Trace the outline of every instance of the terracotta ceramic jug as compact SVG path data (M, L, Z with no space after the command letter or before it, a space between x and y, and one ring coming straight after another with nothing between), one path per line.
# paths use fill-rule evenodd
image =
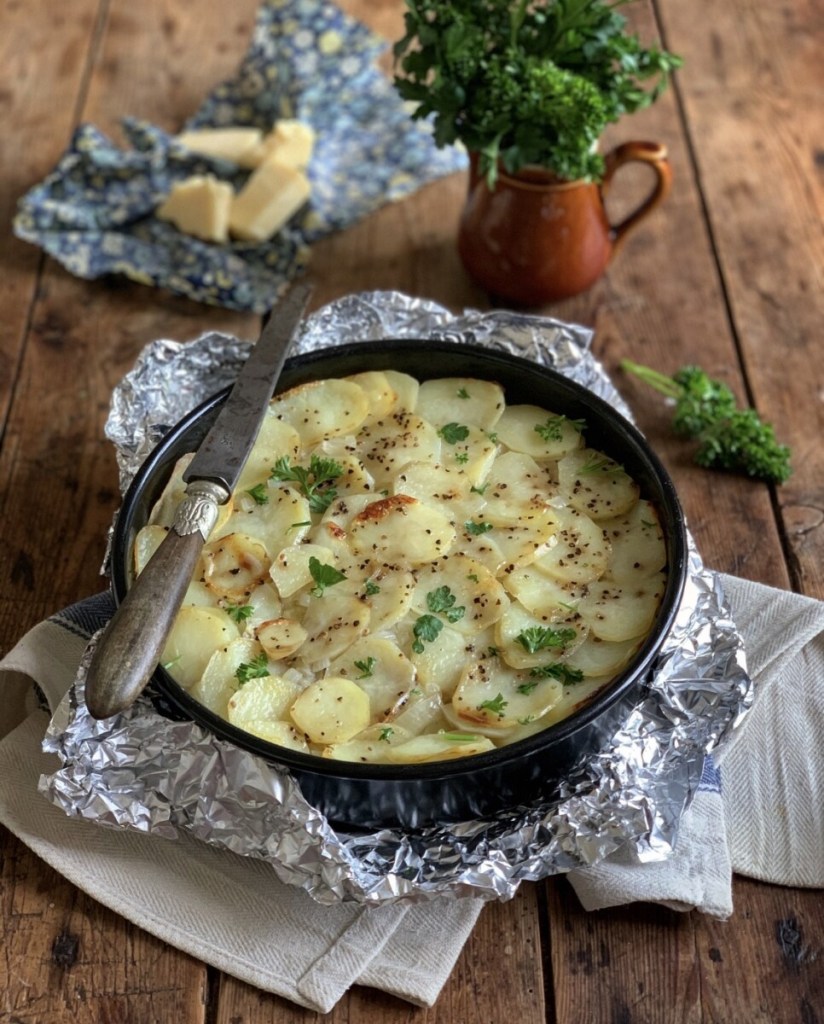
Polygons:
M469 188L460 224L458 240L459 253L468 272L494 297L517 305L532 306L566 298L585 290L600 276L628 233L666 197L671 184L671 171L665 146L655 142L631 141L617 147L605 156L605 173L602 183L560 180L543 168L526 168L514 176L501 172L492 191L479 173L477 156L471 158ZM655 184L646 199L618 225L610 225L603 201L618 169L633 160L650 165L655 172Z

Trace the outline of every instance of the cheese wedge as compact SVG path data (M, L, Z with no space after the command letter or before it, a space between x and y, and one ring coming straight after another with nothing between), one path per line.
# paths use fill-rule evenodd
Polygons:
M301 170L307 167L312 154L315 140L315 134L312 128L303 122L291 119L283 119L277 123L272 131L264 137L257 152L257 157L260 163L271 161Z
M181 231L211 242L224 243L228 241L228 230L233 191L230 184L218 180L211 175L193 176L175 184L167 198L156 211L158 218L169 221Z
M310 183L304 174L292 168L273 162L265 162L252 174L244 187L232 200L229 216L229 229L236 238L249 241L262 242L270 238L285 225L288 221L308 200L310 193Z
M175 139L194 152L211 157L229 160L244 168L255 168L259 162L259 149L263 140L263 134L260 129L247 127L228 127L224 128L196 129L181 133Z

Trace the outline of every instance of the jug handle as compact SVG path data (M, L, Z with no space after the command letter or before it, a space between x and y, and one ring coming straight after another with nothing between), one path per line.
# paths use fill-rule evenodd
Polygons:
M667 147L661 143L645 141L630 141L616 147L605 156L605 172L601 189L602 195L606 195L615 173L624 165L631 162L639 162L647 164L654 169L656 177L655 184L646 198L635 210L619 223L611 227L613 246L613 253L621 245L627 234L661 203L670 191L672 180L672 170L668 160Z

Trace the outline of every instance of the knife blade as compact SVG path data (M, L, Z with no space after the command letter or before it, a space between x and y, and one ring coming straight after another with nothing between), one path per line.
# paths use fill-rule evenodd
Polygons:
M85 698L90 715L99 720L129 708L145 687L157 665L192 576L202 548L217 519L219 506L228 501L250 453L311 292L310 285L293 285L285 299L276 306L219 413L184 474L186 492L165 538L135 581L97 643L86 675Z

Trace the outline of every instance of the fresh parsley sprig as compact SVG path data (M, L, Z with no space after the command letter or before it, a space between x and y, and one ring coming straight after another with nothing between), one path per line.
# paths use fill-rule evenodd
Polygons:
M558 649L564 647L575 639L577 635L576 629L569 627L563 627L556 629L549 627L528 627L519 633L515 639L530 655L545 649Z
M335 567L321 562L316 556L310 556L309 561L309 568L310 574L315 584L311 592L315 597L322 597L327 587L332 586L346 579L346 575Z
M673 426L676 433L697 440L700 444L694 456L696 462L703 467L738 473L770 483L780 484L788 479L791 472L789 447L778 442L772 425L763 421L754 409L740 409L733 393L727 385L712 378L697 366L686 366L670 377L651 368L624 359L620 365L623 370L636 376L675 402Z
M449 623L455 623L465 616L465 606L456 606L456 597L448 586L445 585L427 593L426 600L430 612L443 614Z
M337 490L332 484L343 472L343 468L336 460L323 458L313 454L308 469L300 466L292 466L288 456L282 456L276 461L269 478L279 481L296 482L307 499L312 512L323 513L337 496Z
M265 677L270 675L268 667L268 659L265 653L260 653L250 662L241 663L236 670L235 675L241 687L251 679Z

